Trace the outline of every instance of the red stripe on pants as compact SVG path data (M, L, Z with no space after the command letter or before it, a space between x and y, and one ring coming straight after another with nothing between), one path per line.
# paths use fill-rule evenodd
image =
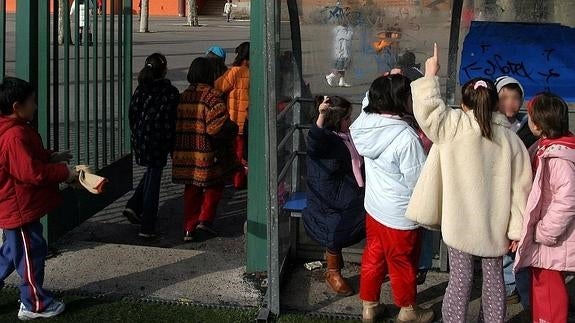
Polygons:
M566 287L563 273L558 271L531 267L532 279L532 289L531 302L533 322L558 323L563 323L567 322L568 316L568 293Z
M25 258L25 275L24 280L27 281L30 286L30 295L32 295L34 302L34 307L33 312L39 312L45 307L38 295L38 287L34 275L35 271L33 267L33 260L31 254L32 253L30 240L26 232L24 227L20 228L24 250Z
M242 165L245 166L246 162L244 159L244 149L246 142L244 135L237 135L235 143L235 152L238 159ZM234 174L234 187L237 189L243 189L246 187L247 181L246 171L244 167L243 167Z
M184 223L185 231L193 231L199 222L203 222L212 223L215 217L218 204L223 195L224 187L212 187L204 188L192 185L186 185L184 192Z
M375 301L379 302L382 285L386 274L389 273L394 301L397 306L404 307L416 304L416 296L417 290L416 279L421 242L419 229L413 230L398 230L390 228L378 222L368 214L366 221L366 245L362 259L360 283L360 299L367 301Z

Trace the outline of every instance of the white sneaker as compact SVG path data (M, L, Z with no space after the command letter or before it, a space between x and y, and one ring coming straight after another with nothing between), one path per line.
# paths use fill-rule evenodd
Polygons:
M30 320L38 318L49 318L54 317L62 313L65 309L65 304L60 301L54 300L44 311L40 313L29 311L22 302L20 305L20 309L18 313L18 318L21 320Z
M339 83L339 87L344 87L348 88L352 86L351 85L345 82L344 78L342 78L344 77L340 78Z
M336 75L334 75L333 73L325 76L327 82L330 87L332 87L336 86Z

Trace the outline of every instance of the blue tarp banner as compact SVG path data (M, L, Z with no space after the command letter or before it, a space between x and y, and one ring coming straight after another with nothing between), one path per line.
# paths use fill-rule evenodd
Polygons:
M562 97L569 102L575 102L575 29L558 24L537 24L517 23L483 22L473 21L470 30L464 41L463 46L459 77L461 85L475 77L486 77L494 80L499 76L508 75L518 79L522 84L525 90L527 99L542 91L550 91Z

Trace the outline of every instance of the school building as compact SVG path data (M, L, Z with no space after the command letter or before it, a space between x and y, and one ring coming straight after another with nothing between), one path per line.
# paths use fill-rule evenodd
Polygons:
M149 3L149 11L151 16L185 16L185 8L187 0L164 0L158 1L151 0ZM225 4L225 0L196 0L200 15L223 15L223 8ZM249 16L249 6L250 0L233 0L233 3L237 5L235 9L236 16ZM109 12L113 11L118 12L122 5L122 0L105 0ZM17 0L6 0L6 8L7 12L11 13L15 12ZM139 13L140 0L132 0L133 13L135 14ZM71 6L74 0L68 0ZM92 0L94 4L98 1ZM53 4L51 0L49 4Z

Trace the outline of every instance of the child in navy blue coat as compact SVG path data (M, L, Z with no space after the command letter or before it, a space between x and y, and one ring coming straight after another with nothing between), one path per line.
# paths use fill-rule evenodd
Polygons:
M304 225L308 235L326 248L326 258L327 264L326 281L333 291L340 295L349 296L355 293L341 275L343 260L341 250L362 240L365 235L365 210L363 206L364 194L364 182L362 172L363 161L356 149L349 134L352 107L350 102L340 97L321 97L316 100L319 112L317 120L308 134L307 181L307 195L308 205L303 214Z

